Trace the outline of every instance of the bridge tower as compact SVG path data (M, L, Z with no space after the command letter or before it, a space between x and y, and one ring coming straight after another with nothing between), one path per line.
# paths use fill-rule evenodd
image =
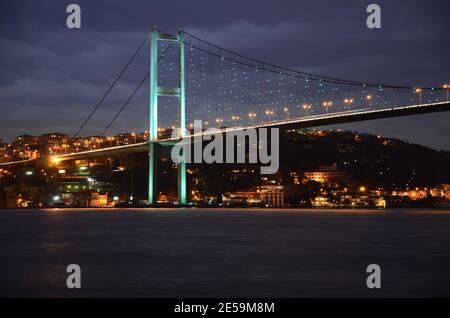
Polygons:
M158 149L161 145L158 145L158 96L173 96L177 98L179 102L180 111L179 136L181 138L185 136L185 68L184 39L183 33L180 29L177 35L173 35L161 32L154 28L150 35L150 90L149 135L149 161L148 200L150 205L155 205L157 198L156 180L157 172L156 164L158 157ZM158 40L171 41L178 46L179 62L178 87L162 87L158 85ZM187 202L186 189L186 162L178 163L178 203L185 206Z

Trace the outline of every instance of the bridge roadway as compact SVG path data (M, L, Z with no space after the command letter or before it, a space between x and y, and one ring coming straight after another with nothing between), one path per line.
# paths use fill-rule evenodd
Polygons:
M236 127L219 129L222 133L233 132L249 128L303 128L307 128L369 120L388 118L437 112L450 111L450 101L433 103L387 108L375 110L371 109L364 109L307 116L303 117L270 122L266 122L252 126L244 127L240 126ZM60 155L49 158L50 160L57 161L77 160L134 153L147 152L149 149L147 141L139 143L106 148ZM41 159L25 160L6 163L0 163L0 167L4 167L14 165L31 163L37 160L49 160L46 157ZM162 144L172 144L180 139L177 138L170 138L157 141ZM194 134L190 137L200 136L204 136L212 132L204 132L196 135Z

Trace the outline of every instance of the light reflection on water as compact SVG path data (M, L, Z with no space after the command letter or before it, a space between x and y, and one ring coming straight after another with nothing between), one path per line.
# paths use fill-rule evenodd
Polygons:
M211 209L125 209L100 209L94 210L52 209L48 210L0 210L0 296L65 296L218 297L250 297L391 296L450 296L450 210L341 210ZM382 266L382 290L368 290L365 286L365 268L371 262ZM82 290L66 290L66 266L73 262L82 267Z

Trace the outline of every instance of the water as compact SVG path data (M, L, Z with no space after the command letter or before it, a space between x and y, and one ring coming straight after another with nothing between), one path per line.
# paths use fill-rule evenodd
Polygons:
M450 211L422 210L290 210L256 209L239 210L225 209L92 210L61 209L57 210L0 210L0 296L17 297L93 297L344 297L348 296L369 297L450 296ZM369 291L366 286L366 266L373 262L382 267L382 289ZM82 288L78 290L67 290L65 268L70 263L80 264L82 272Z

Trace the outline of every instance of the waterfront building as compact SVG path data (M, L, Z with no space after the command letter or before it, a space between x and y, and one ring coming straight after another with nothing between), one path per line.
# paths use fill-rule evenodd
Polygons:
M108 195L106 194L101 194L94 192L95 193L91 193L90 207L107 207L108 205Z
M257 191L258 191L261 200L266 203L269 207L283 207L285 204L285 195L286 189L284 186L276 185L264 185L260 187L259 187Z

